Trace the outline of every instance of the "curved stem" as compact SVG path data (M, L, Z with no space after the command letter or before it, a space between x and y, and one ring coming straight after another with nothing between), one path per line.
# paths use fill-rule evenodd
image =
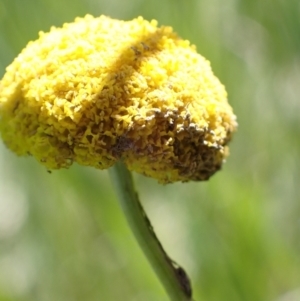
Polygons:
M111 178L115 186L120 204L127 219L128 223L145 255L153 268L172 301L192 301L192 296L191 287L189 279L183 268L179 266L167 255L155 234L148 218L141 204L135 191L132 176L122 161L115 164L110 170Z

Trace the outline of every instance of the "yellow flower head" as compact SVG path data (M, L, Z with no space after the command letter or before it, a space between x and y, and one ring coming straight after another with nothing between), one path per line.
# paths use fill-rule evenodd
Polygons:
M157 27L157 21L149 22L140 17L128 22L113 19L103 16L96 18L88 15L60 28L51 28L49 33L40 32L38 40L29 43L26 47L7 69L6 73L0 83L0 132L6 145L19 155L32 155L49 169L67 168L74 162L102 169L110 167L118 160L122 159L129 169L154 178L163 183L193 180L206 180L220 168L227 154L227 144L237 125L235 117L228 103L225 89L212 72L209 62L197 53L195 47L175 34L170 27Z

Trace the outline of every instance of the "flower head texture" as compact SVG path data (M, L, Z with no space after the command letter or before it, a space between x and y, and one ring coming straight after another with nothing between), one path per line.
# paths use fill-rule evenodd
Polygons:
M130 21L122 21L103 16L96 18L88 15L60 28L52 27L49 33L40 32L38 40L29 43L7 69L3 78L0 82L0 130L3 141L13 151L19 155L32 155L49 169L68 168L73 162L102 169L110 167L118 160L123 160L129 169L154 178L163 183L194 180L206 180L220 168L228 153L227 145L237 125L235 116L228 102L225 88L213 74L209 62L196 52L195 47L175 34L170 27L158 27L156 21L149 22L140 17Z

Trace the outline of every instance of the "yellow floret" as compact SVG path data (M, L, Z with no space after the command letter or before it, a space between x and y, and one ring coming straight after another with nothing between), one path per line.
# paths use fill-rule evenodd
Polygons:
M3 140L10 149L20 155L32 155L49 169L67 168L74 162L102 169L110 167L118 160L123 160L129 169L154 178L163 183L193 180L206 180L220 168L227 154L227 144L237 125L235 117L228 103L225 89L212 72L209 62L197 53L194 46L177 36L170 27L157 27L157 21L149 22L140 17L128 22L113 19L103 16L96 18L88 15L83 18L77 18L74 23L64 24L62 28L51 28L49 33L40 32L38 40L29 43L9 67L0 83L0 130Z

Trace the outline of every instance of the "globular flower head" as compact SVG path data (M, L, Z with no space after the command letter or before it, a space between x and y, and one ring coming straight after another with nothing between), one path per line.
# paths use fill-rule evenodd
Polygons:
M68 168L73 162L102 169L110 167L118 160L123 160L129 169L154 178L163 183L194 180L206 180L219 169L227 155L227 145L237 125L235 117L227 101L227 95L223 86L213 74L209 62L196 52L195 47L175 34L170 27L157 27L157 21L149 22L140 17L128 22L113 19L103 16L96 18L88 15L60 28L51 28L49 33L40 32L38 40L29 43L8 68L0 84L0 131L5 144L18 155L32 155L49 169Z

